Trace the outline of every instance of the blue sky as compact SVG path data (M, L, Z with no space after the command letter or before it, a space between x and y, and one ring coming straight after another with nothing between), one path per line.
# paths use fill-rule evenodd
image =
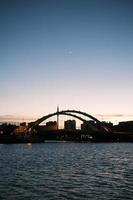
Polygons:
M1 57L0 62L0 115L9 115L37 117L55 111L57 105L60 105L60 109L76 109L84 111L94 115L103 115L105 120L114 120L112 116L117 116L121 113L121 117L116 120L123 120L132 119L133 111L132 107L133 97L133 80L132 76L133 72L133 0L35 0L0 0L0 22L1 26L0 37L0 53Z

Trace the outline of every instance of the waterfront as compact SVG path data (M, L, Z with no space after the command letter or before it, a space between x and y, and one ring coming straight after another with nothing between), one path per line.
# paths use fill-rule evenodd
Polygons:
M103 200L104 199L114 200L118 199L123 200L128 199L132 199L133 193L133 152L132 154L133 147L132 143L81 143L58 142L54 143L26 144L0 144L0 199L4 200L8 199L12 200L31 199L35 200L42 199L48 200L63 199L93 199L91 200L99 199Z

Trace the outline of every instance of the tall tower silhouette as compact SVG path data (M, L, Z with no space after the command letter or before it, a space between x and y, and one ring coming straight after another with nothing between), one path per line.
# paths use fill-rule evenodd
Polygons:
M59 106L57 106L57 131L59 128L59 113L58 115L59 110Z

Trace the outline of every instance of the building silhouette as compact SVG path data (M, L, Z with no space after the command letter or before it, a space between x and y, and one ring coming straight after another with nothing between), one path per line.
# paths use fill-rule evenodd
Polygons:
M132 132L133 132L133 121L122 121L124 122L119 122L119 124L114 126L114 129L118 131Z
M57 130L57 122L55 121L51 121L47 122L45 127L47 131L48 130Z
M64 129L67 130L76 130L76 120L68 120L64 122Z
M90 121L84 121L81 125L81 130L84 131L88 131L92 130L91 127L95 127L95 122L92 120L88 120Z

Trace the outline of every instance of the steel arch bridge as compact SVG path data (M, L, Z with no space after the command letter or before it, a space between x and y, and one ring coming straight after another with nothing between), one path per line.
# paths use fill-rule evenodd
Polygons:
M32 123L32 124L28 126L28 131L32 131L33 129L44 121L54 116L60 115L64 115L71 116L84 122L85 122L89 121L84 119L84 118L77 115L75 114L78 114L83 115L83 116L88 118L90 121L90 119L94 121L98 126L97 126L98 128L95 127L90 124L88 124L91 130L94 131L101 131L106 132L108 133L112 131L101 122L98 119L91 115L81 111L73 110L61 110L63 111L58 111L44 116L40 118L33 122Z

